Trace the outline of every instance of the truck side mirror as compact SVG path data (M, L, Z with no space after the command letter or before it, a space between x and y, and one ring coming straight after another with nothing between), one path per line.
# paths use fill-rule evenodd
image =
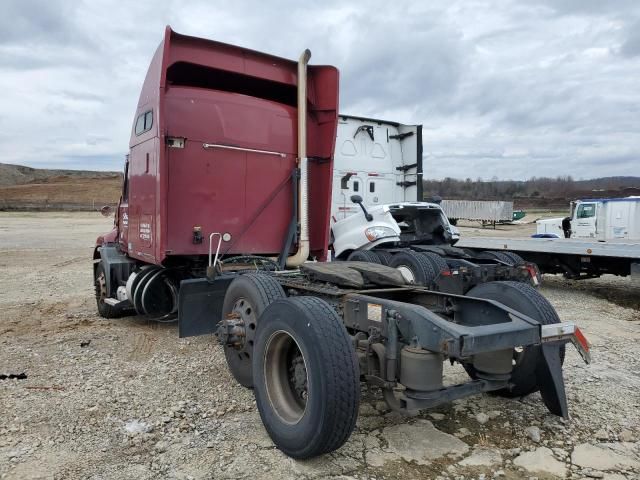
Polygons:
M370 222L373 221L373 217L366 209L363 204L363 200L361 196L359 195L352 195L350 198L353 203L358 203L363 212L365 216L366 220Z
M113 213L113 207L109 205L105 205L100 209L100 213L105 217L108 217L112 215Z

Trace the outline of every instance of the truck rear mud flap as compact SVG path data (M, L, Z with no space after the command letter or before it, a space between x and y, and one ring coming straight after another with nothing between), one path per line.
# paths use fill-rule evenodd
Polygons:
M179 293L178 320L180 338L209 334L214 333L219 322L222 318L222 313L224 298L228 287L234 277L233 275L216 277L213 281L203 278L185 280L181 282Z

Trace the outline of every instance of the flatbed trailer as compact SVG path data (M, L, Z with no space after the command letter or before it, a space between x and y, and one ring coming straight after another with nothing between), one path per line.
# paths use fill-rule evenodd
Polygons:
M562 274L574 279L594 278L604 274L610 274L622 276L630 276L635 281L640 281L640 244L626 241L597 241L580 239L546 238L462 237L456 246L476 252L488 250L497 251L507 251L519 255L527 261L535 263L542 273Z

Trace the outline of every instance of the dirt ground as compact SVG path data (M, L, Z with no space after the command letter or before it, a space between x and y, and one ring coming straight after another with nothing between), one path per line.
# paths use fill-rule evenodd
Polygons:
M475 396L407 419L387 410L377 391L363 387L358 426L348 443L335 453L308 462L292 461L274 447L260 422L251 391L234 383L226 367L223 353L211 336L179 340L175 324L152 324L134 316L108 321L97 317L92 287L91 256L95 236L110 229L111 221L95 213L0 213L0 375L26 374L24 379L8 378L0 379L0 479L57 479L360 478L521 479L575 478L640 479L640 312L619 297L640 299L640 287L615 277L568 283L560 277L546 277L541 290L556 308L562 320L577 322L592 343L593 364L586 367L572 347L568 348L564 371L572 419L564 421L548 414L538 394L522 399L510 400L488 395ZM467 378L458 366L446 369L448 382ZM529 226L498 227L509 234L526 235ZM476 227L466 227L462 234L470 234Z

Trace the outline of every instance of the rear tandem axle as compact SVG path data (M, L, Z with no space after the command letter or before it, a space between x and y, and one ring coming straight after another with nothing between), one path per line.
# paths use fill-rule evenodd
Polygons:
M266 427L278 447L292 457L307 458L336 449L348 438L351 429L339 438L328 436L314 443L314 434L335 421L315 412L316 401L330 408L342 391L342 405L335 407L341 423L355 424L357 409L358 397L360 379L381 388L389 407L399 412L410 413L478 393L492 391L507 397L517 397L540 391L544 403L552 413L567 418L568 410L562 375L565 343L572 340L585 360L589 362L589 346L573 323L561 323L551 305L531 285L515 282L491 282L479 285L465 295L437 292L424 287L393 285L397 269L360 262L337 262L332 268L356 270L369 280L368 289L348 289L312 280L313 264L302 273L269 273L222 274L213 279L202 278L182 281L179 296L179 332L181 337L215 333L225 350L231 372L243 385L255 388L257 404ZM443 361L459 362L472 378L468 383L443 385ZM331 330L342 339L322 348L328 340L326 334ZM336 364L337 378L331 378L330 364ZM321 387L325 382L332 384L336 391ZM328 437L333 439L330 446L325 445ZM306 418L313 426L301 421Z

